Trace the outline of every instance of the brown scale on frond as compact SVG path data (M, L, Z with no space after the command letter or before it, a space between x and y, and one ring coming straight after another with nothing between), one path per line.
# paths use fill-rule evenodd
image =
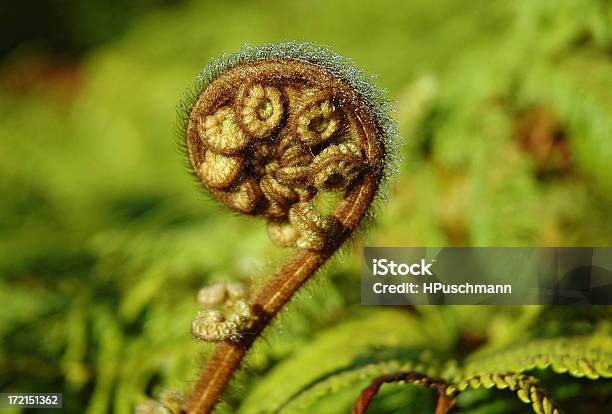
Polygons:
M343 191L349 194L366 172L378 181L381 175L383 151L375 121L352 87L319 66L308 62L288 59L249 62L228 69L209 84L199 97L190 114L187 133L187 146L191 164L203 185L222 203L238 212L263 217L270 221L269 233L275 244L321 251L331 245L340 226L325 224L334 221L329 217L321 217L310 202L318 192Z

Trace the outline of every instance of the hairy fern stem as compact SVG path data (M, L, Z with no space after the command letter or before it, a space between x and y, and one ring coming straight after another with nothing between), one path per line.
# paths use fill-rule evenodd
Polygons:
M241 288L228 284L218 284L202 289L198 300L203 307L193 322L193 335L204 340L218 342L217 348L204 367L183 411L190 414L209 413L214 408L249 348L298 290L357 230L380 192L382 181L389 175L396 131L385 99L364 74L351 66L347 60L325 49L302 43L289 42L243 49L208 66L179 105L179 133L192 171L214 198L235 212L265 218L270 238L278 246L295 248L293 254L274 273L257 294L246 295ZM340 193L341 197L330 214L325 215L317 210L317 195L326 192Z
M336 250L334 247L321 251L297 250L275 273L255 297L252 302L252 307L254 316L252 325L248 331L244 332L244 337L239 341L226 340L219 344L213 355L203 369L186 406L186 413L193 414L210 412L220 397L234 373L239 367L242 359L255 340L274 317L284 306L298 290ZM371 202L375 191L375 181L366 178L363 183L356 189L354 197L355 203L346 205L346 211L340 211L335 215L345 226L343 238L336 241L336 249L350 235Z

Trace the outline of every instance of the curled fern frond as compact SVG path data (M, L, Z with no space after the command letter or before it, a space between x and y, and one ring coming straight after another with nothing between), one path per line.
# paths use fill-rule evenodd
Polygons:
M271 240L280 245L312 250L321 250L331 247L345 227L354 228L356 223L342 223L341 210L324 219L315 212L311 202L318 192L339 191L355 194L360 182L372 180L370 193L376 193L382 177L390 173L388 152L394 145L395 127L387 115L388 106L380 94L359 71L349 66L347 61L324 49L309 45L289 42L255 48L245 48L208 66L179 105L180 135L192 170L207 190L219 201L237 212L266 218L273 229L284 226L294 237L277 237L278 231L272 230Z
M246 300L247 293L245 288L242 284L234 282L230 283L221 282L202 289L198 292L198 302L204 309L198 312L192 324L192 332L197 338L212 342L227 340L238 340L240 337L240 333L246 326L252 317L251 309Z
M205 367L185 408L188 413L205 413L211 411L251 344L300 287L350 238L369 214L374 200L384 193L384 180L394 172L396 127L389 115L390 107L380 90L349 61L323 48L296 41L254 47L247 46L208 65L178 105L180 146L185 150L190 168L204 188L218 201L235 212L263 218L267 222L270 239L279 246L295 248L295 252L273 275L249 303L226 314L217 309L200 311L194 322L193 331L200 338L221 343ZM336 191L342 196L330 214L325 215L316 209L317 194Z

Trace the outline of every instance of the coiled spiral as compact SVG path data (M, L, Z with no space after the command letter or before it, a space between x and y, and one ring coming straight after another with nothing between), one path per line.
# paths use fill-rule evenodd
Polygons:
M268 235L279 246L315 250L328 249L341 227L333 215L324 217L315 208L312 201L319 192L349 192L365 173L377 179L382 175L384 147L380 137L380 126L360 94L347 82L317 64L300 59L276 59L247 61L223 71L199 95L188 116L186 142L190 164L202 184L218 200L236 212L263 217L268 221Z
M375 198L384 195L385 178L394 173L397 128L390 116L390 106L380 90L346 59L324 48L305 43L285 42L254 47L246 46L209 64L186 92L178 107L180 144L185 150L190 168L203 186L219 201L235 212L265 218L270 239L279 246L295 248L293 254L273 272L262 287L247 298L233 299L225 287L205 288L204 297L216 298L205 302L192 327L196 337L219 344L203 368L183 411L190 414L211 412L251 345L297 291L334 253L355 231L370 211ZM332 211L325 215L317 209L317 195L336 192L338 201ZM220 302L216 296L226 298ZM213 295L217 290L223 294Z

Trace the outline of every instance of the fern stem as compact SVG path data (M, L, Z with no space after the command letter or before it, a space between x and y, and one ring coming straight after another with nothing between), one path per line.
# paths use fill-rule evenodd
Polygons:
M448 397L441 392L438 397L438 399L436 407L435 414L446 414L451 410L454 405L456 401L456 400L453 399Z
M378 392L383 384L403 381L420 386L437 389L438 393L438 399L436 407L435 414L446 414L454 406L455 400L450 396L446 395L447 384L444 380L431 378L424 374L417 372L411 371L409 372L399 372L381 376L372 381L370 385L363 390L351 408L350 414L365 414L371 402Z
M202 370L198 380L186 405L185 412L189 414L199 414L211 412L249 349L255 340L297 291L337 250L357 227L373 200L378 186L378 179L367 174L363 179L340 204L332 214L341 224L342 230L330 248L319 251L298 249L273 275L255 297L251 304L254 315L251 327L239 341L222 341Z

